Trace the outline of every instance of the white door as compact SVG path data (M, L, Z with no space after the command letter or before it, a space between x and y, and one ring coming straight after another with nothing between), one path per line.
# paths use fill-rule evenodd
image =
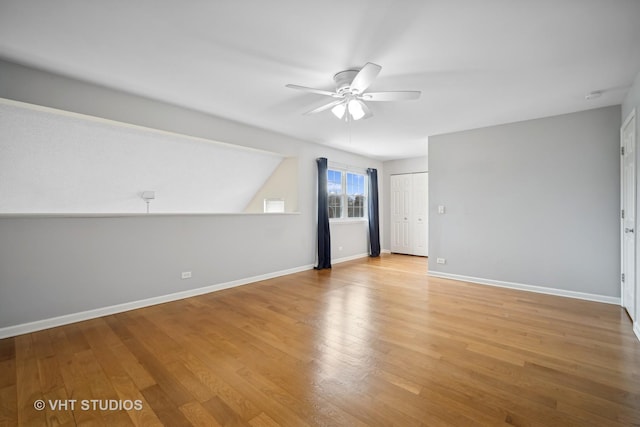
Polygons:
M632 319L636 319L635 306L635 278L636 274L635 251L636 247L635 242L636 226L635 215L636 199L635 142L635 109L625 121L621 129L621 246L622 254L621 258L622 282L622 304Z
M411 188L412 182L411 175L391 175L391 252L407 254L411 254L411 242L410 224L411 212Z
M413 241L412 254L422 256L428 256L428 173L417 173L413 175L412 184L412 216L413 220L411 230Z

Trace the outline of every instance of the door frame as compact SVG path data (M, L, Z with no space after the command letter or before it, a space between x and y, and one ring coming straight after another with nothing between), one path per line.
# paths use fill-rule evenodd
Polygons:
M620 215L620 243L621 247L620 260L620 266L621 306L626 310L624 297L625 295L625 283L622 279L622 276L625 272L625 257L624 253L625 247L625 232L624 230L625 226L622 214L624 207L624 157L621 153L625 143L623 131L636 116L636 109L634 108L625 119L620 129ZM634 302L633 300L634 313L628 313L634 322L638 321L637 317L638 309L636 302L638 289L637 282L637 255L638 257L637 233L634 233L633 239L634 255L634 261L632 266L630 266L633 270L634 283L632 285ZM637 230L637 216L638 212L637 205L637 164L634 168L633 182L635 218L633 226L634 230ZM633 160L635 164L637 159L636 148L637 150L637 133L635 128L637 128L637 120L633 130L633 143L634 147L633 152L635 157Z

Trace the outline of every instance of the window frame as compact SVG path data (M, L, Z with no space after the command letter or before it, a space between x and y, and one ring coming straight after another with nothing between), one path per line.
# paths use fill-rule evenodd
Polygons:
M330 217L329 221L334 223L363 222L368 221L368 176L366 171L332 165L328 165L327 182L327 196L329 196L329 171L341 172L341 191L340 195L341 207L341 217ZM349 212L348 201L347 174L351 174L361 176L363 177L363 189L364 193L363 208L362 207L363 216L359 217L348 217Z

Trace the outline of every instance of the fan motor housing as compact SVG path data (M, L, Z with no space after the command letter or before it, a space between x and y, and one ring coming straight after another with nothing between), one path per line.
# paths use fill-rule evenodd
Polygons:
M350 86L353 80L359 71L360 70L356 70L351 69L336 73L333 78L336 84L336 88L337 92L341 94L346 92L350 92Z

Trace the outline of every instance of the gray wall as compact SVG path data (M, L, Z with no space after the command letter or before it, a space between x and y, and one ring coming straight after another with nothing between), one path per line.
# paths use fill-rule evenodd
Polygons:
M446 258L446 265L430 263L430 271L613 297L619 297L619 147L620 106L614 106L588 111L451 134L429 137L430 248L430 259ZM444 205L447 213L437 214L437 205Z
M286 215L185 215L78 218L0 218L0 328L169 294L260 275L313 263L313 234L305 230L308 219L303 215L290 214ZM181 271L192 271L193 278L181 281Z
M0 328L137 300L310 265L315 262L315 236L316 158L322 156L330 160L363 168L382 168L381 162L216 117L2 61L0 61L0 97L101 117L124 122L276 152L288 157L299 157L299 215L233 215L60 218L16 218L0 217ZM356 256L367 252L367 233L361 223L332 226L336 242L344 242L340 257ZM180 280L180 271L193 271L193 279Z
M391 175L424 172L428 171L428 156L422 156L421 157L393 160L384 162L383 167L382 182L378 184L382 187L379 191L381 198L386 201L390 201L390 179ZM390 250L390 204L389 202L380 205L382 221L381 228L381 247L385 250Z

